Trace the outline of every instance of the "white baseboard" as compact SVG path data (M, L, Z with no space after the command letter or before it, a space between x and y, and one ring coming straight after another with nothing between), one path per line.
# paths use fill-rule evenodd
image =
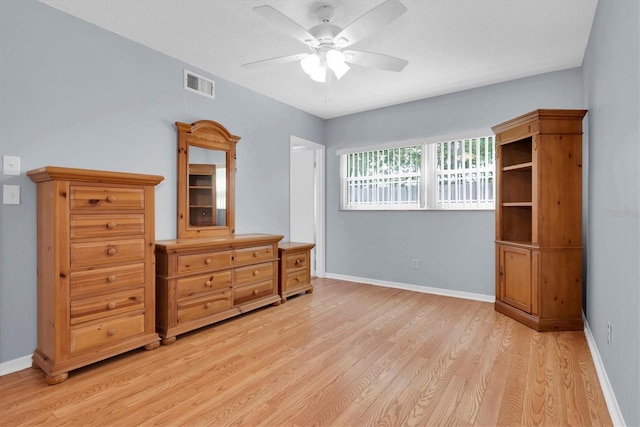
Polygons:
M11 360L6 362L0 363L0 376L5 375L22 370L28 368L32 366L32 359L31 355L27 355L16 359Z
M374 285L431 294L446 296L465 299L494 303L495 299L495 295L489 295L472 293L452 290L432 287L409 284L366 278L329 273L326 273L325 277L335 279Z
M596 371L605 400L613 425L623 427L626 425L607 374L596 343L586 318L584 318L584 331L586 338L592 357Z

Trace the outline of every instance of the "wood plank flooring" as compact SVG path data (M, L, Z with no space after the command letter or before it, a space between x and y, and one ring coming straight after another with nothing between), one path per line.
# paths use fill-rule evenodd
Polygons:
M492 304L328 279L314 279L315 293L290 298L284 305L272 306L178 337L175 344L150 351L138 350L71 372L67 381L48 387L40 369L28 369L0 377L0 426L71 425L130 426L134 425L201 426L241 425L248 426L336 426L545 425L611 426L611 422L583 332L538 333L494 311Z

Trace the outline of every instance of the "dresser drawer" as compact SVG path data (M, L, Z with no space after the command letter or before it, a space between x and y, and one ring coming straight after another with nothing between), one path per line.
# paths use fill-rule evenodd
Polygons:
M264 246L259 246L250 248L238 249L235 252L235 265L242 264L253 263L261 261L270 260L275 257L273 246L269 245Z
M114 187L88 186L70 186L70 207L72 210L79 209L90 209L96 211L135 209L144 209L144 189L133 187L126 188Z
M273 277L274 274L273 263L271 262L237 268L234 271L234 286L242 286L247 284L274 278Z
M83 326L71 329L71 344L70 351L74 353L114 344L119 341L144 333L144 313L136 316L129 316L113 319L96 324L87 326Z
M178 273L184 273L206 270L221 269L232 267L232 251L218 251L220 252L215 252L191 255L182 255L178 256Z
M276 292L274 288L273 280L268 280L241 287L234 288L234 305L240 305L268 296L275 295Z
M232 305L231 298L231 290L227 290L219 293L200 298L178 303L177 307L178 315L178 323L202 318L230 309Z
M287 270L292 270L300 268L304 268L308 267L309 263L308 258L308 251L306 252L301 252L286 254L283 261Z
M144 262L131 265L119 266L85 271L73 272L70 276L70 293L71 297L75 297L98 292L102 292L128 286L144 285Z
M88 298L71 301L70 309L71 313L71 323L72 325L113 315L144 309L144 288L132 289L134 290L123 291L92 298Z
M71 215L70 220L70 234L71 238L87 238L116 236L131 236L144 234L144 214L131 214L129 215Z
M83 266L99 265L105 263L127 262L144 261L145 251L144 239L139 239L119 240L99 242L81 243L71 243L70 258L71 267L75 268Z
M193 277L178 279L177 282L177 299L181 299L204 293L231 288L232 282L232 274L230 270L211 273L204 275L200 275Z
M297 287L304 285L308 285L310 283L310 279L307 270L303 268L303 270L288 272L284 278L287 290L293 290Z

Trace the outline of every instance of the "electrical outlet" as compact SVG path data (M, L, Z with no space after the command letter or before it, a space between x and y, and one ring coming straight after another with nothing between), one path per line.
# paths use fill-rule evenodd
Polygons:
M419 259L417 258L412 258L411 264L412 268L412 269L416 270L419 269Z
M612 326L610 321L608 321L607 324L607 344L610 349L612 345Z

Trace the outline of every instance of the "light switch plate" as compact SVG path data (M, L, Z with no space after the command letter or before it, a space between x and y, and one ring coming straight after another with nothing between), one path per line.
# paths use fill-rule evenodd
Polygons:
M8 205L20 205L20 185L3 185L3 204Z
M3 158L3 175L20 175L20 157L16 156L12 156L4 155Z

